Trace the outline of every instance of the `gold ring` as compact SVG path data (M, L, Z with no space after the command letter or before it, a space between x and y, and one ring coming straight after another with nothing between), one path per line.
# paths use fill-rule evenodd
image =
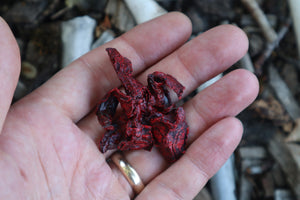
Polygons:
M128 162L123 156L121 153L117 152L111 156L111 159L113 162L115 164L125 177L131 186L135 194L139 194L144 188L144 185L140 177L136 171Z

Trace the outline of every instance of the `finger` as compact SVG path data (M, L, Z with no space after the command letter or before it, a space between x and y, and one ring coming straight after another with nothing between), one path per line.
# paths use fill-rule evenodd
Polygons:
M244 33L239 29L234 26L230 26L226 25L217 27L206 32L184 45L176 51L149 69L138 77L139 80L145 84L147 74L148 74L154 71L162 71L172 75L182 83L186 88L184 95L189 93L202 83L212 77L222 72L242 57L247 50L248 46L248 41ZM91 114L94 116L90 116L86 119L84 119L78 124L82 129L93 138L99 138L99 126L94 113Z
M124 55L132 60L134 73L138 73L147 67L171 52L187 40L190 35L191 29L191 25L188 19L184 15L177 13L170 13L134 28L120 37L94 50L83 56L58 73L50 80L36 91L33 95L38 94L38 99L42 98L50 100L55 105L74 121L78 121L94 107L97 101L106 94L108 90L118 86L119 82L105 50L106 47L115 47Z
M222 166L232 153L239 143L243 129L241 124L236 118L225 118L214 125L199 137L188 149L184 156L174 164L148 184L146 188L142 192L136 199L147 199L151 197L151 199L192 199L206 183L211 176L216 173L218 169ZM146 171L140 173L147 173Z
M203 131L219 120L225 117L230 116L235 116L238 114L254 101L257 96L259 88L258 80L255 75L248 71L241 69L233 71L225 76L223 78L199 93L191 100L184 105L186 113L186 119L188 122L190 130L190 134L188 138L188 142L190 143L196 139L199 135L198 133Z
M0 16L0 87L1 85L0 94L0 112L1 110L0 119L0 132L2 129L3 123L4 121L13 97L14 92L17 82L19 76L20 68L20 56L18 47L15 39L10 29L4 20Z

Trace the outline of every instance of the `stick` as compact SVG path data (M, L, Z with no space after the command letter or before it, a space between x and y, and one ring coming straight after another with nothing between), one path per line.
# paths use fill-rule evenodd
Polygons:
M280 42L284 37L288 31L291 24L291 19L288 19L286 23L283 25L278 33L278 35L277 39L272 42L273 43L268 43L266 48L260 57L256 60L254 64L256 71L257 74L260 75L261 75L262 71L262 66L264 63L270 56L274 50L279 44Z
M273 88L275 93L287 112L294 121L298 121L296 120L300 118L300 108L297 101L292 94L286 84L281 78L275 67L271 65L270 67L269 65L269 79L271 87Z
M278 38L276 33L269 23L269 22L266 16L257 3L256 0L242 0L242 2L248 9L251 14L255 19L262 30L263 33L266 39L271 43ZM297 1L299 0L295 0Z
M298 0L290 0L288 1L290 8L291 14L293 22L294 29L297 42L298 51L298 55L300 59L300 26L299 22L300 18L300 1Z

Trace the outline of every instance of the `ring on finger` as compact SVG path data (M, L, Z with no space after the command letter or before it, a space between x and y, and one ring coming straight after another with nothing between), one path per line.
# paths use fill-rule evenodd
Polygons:
M120 152L115 152L110 158L112 161L118 168L127 180L131 186L133 190L136 195L140 193L144 188L144 185L140 177L136 171L124 157Z

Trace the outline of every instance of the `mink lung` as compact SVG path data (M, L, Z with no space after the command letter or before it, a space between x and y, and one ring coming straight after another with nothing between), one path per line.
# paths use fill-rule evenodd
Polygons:
M99 122L107 132L102 137L99 147L100 151L104 153L108 150L117 149L122 151L144 149L150 151L154 145L159 149L163 157L169 162L173 162L180 158L186 149L186 142L189 131L188 125L185 120L185 113L182 107L176 107L170 97L170 90L174 91L180 100L184 90L184 86L177 81L173 76L160 72L155 72L148 75L148 86L145 86L135 79L133 75L133 71L131 62L128 58L124 57L114 48L106 48L107 51L114 68L125 90L125 93L117 88L112 89L98 104L96 113ZM117 109L119 104L122 109Z

